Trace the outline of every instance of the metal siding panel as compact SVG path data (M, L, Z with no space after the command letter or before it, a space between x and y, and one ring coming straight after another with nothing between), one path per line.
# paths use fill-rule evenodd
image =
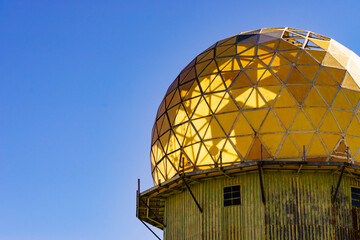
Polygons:
M339 178L339 174L331 174L317 172L296 174L289 172L264 171L263 178L266 200L266 206L262 203L259 176L256 172L238 175L231 178L224 177L207 180L197 184L189 185L203 209L202 215L187 190L170 196L166 201L165 218L167 226L164 232L164 239L169 240L185 239L189 240L202 239L206 240L225 239L332 239L351 239L352 231L351 198L350 184L355 185L353 180L349 177L343 177L338 193L336 202L332 211L331 196L331 189L335 187ZM223 187L232 185L240 185L241 199L241 205L223 207ZM335 220L335 230L333 224L333 217Z

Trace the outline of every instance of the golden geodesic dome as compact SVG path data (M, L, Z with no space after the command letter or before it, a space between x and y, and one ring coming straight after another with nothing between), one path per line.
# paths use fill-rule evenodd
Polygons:
M217 167L221 161L223 165L231 165L260 159L263 145L263 160L301 160L304 148L307 160L311 161L347 161L347 146L351 161L360 161L360 116L358 108L360 95L360 58L354 53L334 40L312 32L289 28L264 28L257 30L244 32L218 42L200 54L183 70L170 86L159 108L152 133L151 152L152 173L155 184L169 179L181 171L189 172ZM184 159L184 164L179 159Z

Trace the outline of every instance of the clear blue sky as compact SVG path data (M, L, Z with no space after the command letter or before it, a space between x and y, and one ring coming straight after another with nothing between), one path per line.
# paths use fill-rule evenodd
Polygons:
M360 54L360 5L359 1L300 1L149 1L76 1L0 0L0 240L71 240L154 239L152 235L135 217L135 193L138 178L142 178L142 191L153 185L150 173L149 155L151 130L157 109L167 88L183 67L198 54L216 41L243 31L266 27L288 26L313 31L333 38Z

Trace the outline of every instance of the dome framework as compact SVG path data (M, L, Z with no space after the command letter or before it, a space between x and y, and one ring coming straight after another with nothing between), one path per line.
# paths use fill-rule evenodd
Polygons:
M360 61L357 55L332 39L307 31L290 28L268 28L242 33L218 42L199 55L182 71L169 88L158 110L152 134L151 154L152 174L156 185L177 175L180 171L189 172L215 168L220 165L229 166L259 160L275 160L298 161L305 155L308 161L326 162L349 161L356 163L360 160L360 117L358 108L360 96Z

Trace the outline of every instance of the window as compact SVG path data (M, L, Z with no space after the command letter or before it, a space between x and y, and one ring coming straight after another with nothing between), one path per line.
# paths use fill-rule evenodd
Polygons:
M352 205L353 207L357 207L360 208L360 188L351 187L351 191Z
M233 186L225 187L224 190L224 206L239 205L241 204L240 197L240 185L235 185L237 186Z

